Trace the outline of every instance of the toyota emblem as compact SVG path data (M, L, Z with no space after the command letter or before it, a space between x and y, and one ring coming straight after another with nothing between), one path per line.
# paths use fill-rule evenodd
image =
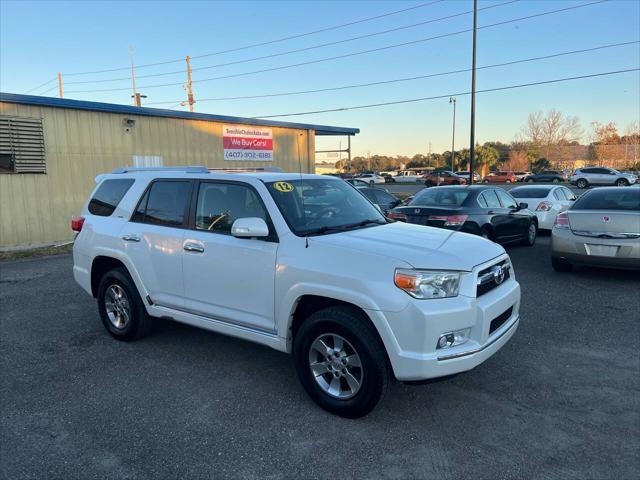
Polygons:
M498 285L502 284L504 282L505 278L505 270L502 265L497 265L492 268L494 282Z

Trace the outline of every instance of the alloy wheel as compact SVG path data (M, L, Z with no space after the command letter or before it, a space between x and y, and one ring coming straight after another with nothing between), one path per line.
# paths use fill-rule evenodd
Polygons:
M127 326L131 319L132 313L130 303L125 291L119 284L112 284L106 289L105 296L105 307L108 319L114 327L120 330L124 329Z
M327 394L332 397L344 400L352 397L357 394L363 383L364 372L360 358L352 344L338 334L329 333L320 335L312 342L308 356L310 369L318 386Z

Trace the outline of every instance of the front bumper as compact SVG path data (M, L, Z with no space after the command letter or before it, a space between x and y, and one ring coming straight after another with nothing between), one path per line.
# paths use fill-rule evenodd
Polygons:
M399 312L368 311L381 334L397 379L403 381L422 380L455 374L472 369L490 357L506 344L516 331L519 323L520 287L513 276L500 286L477 298L460 295L454 298L434 300L416 300L411 302L407 308ZM452 348L440 349L436 348L438 338L445 333L469 328L471 332L469 340L463 344ZM510 311L509 315L500 327L490 332L491 322Z

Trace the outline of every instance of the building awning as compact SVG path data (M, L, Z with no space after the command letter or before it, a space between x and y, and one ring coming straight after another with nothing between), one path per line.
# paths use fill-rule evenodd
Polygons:
M177 118L181 119L243 124L308 130L312 128L317 136L326 136L355 135L360 133L360 129L356 128L330 126L324 125L284 122L246 117L242 117L179 111L165 109L141 107L126 105L48 97L7 93L0 92L0 102L51 107L95 111L99 112L158 117Z

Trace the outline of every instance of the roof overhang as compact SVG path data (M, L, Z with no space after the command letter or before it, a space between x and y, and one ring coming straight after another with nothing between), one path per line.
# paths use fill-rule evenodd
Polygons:
M301 123L284 122L247 117L241 117L180 111L107 103L28 95L5 93L0 92L0 102L61 108L111 113L157 117L176 118L190 120L194 120L276 127L296 129L313 130L317 136L326 136L355 135L361 132L359 128L353 128Z

